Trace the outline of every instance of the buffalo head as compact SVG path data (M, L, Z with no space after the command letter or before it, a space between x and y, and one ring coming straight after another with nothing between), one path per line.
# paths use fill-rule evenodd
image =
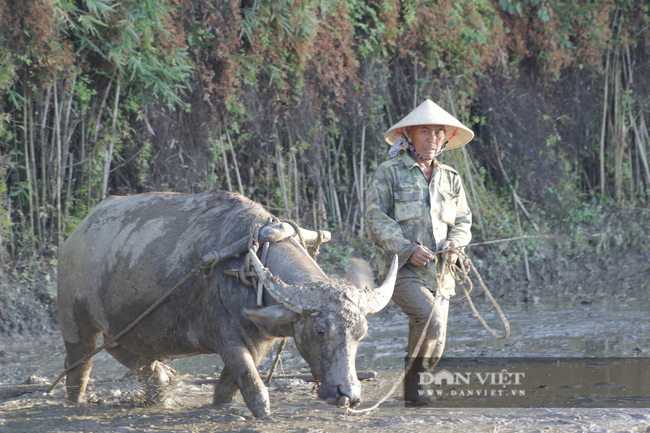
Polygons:
M345 281L331 279L299 285L290 285L273 276L261 263L252 252L251 257L256 270L268 291L280 305L245 311L249 318L257 323L277 325L283 323L292 322L294 341L299 351L309 365L314 376L319 383L318 396L331 404L355 406L361 402L361 391L355 368L355 360L358 343L367 332L367 322L365 316L373 314L384 308L390 300L393 292L397 271L397 256L395 257L390 271L384 283L378 288L366 287L358 288Z

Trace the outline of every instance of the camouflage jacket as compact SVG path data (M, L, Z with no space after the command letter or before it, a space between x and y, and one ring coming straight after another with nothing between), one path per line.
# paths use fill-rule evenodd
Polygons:
M416 279L420 281L434 293L439 289L439 293L447 298L455 294L455 282L448 272L442 274L440 288L435 275L442 272L442 258L439 254L438 266L431 260L427 265L420 267L413 266L408 260L420 242L433 251L440 251L445 240L452 240L461 245L467 245L471 239L471 212L467 203L464 189L458 172L452 168L436 161L430 184L417 163L408 152L402 150L397 157L382 164L376 170L368 187L365 216L367 232L375 246L381 281L386 277L394 253L398 255L400 268L397 279Z

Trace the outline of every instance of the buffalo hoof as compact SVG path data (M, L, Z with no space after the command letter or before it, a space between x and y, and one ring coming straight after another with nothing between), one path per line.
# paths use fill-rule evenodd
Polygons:
M156 387L160 387L168 385L171 382L172 378L178 374L176 371L164 364L158 361L152 361L151 363L141 368L136 372L142 381L147 384Z
M271 417L271 415L270 410L261 410L259 411L252 411L253 414L255 418L260 419L270 419Z
M344 397L339 398L337 402L337 406L340 407L346 407L346 408L350 406L350 401L348 397L346 396L342 396Z
M350 400L348 396L341 396L336 402L332 403L338 407L345 408L354 408L358 406L362 403L362 399L360 398L353 402Z

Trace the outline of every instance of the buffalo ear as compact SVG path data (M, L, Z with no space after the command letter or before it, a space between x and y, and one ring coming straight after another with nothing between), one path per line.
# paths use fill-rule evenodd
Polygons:
M352 257L350 259L350 269L345 278L353 285L362 290L375 287L373 273L371 267L365 260Z
M275 305L256 310L244 309L243 312L246 317L258 325L267 326L275 326L297 320L300 314L293 312L281 305Z

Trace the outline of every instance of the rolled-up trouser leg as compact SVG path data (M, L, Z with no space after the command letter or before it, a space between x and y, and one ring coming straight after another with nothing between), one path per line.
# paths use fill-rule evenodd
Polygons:
M392 299L405 313L409 319L409 328L408 355L405 360L407 366L411 363L411 368L407 371L404 380L404 399L408 404L423 405L430 403L433 398L426 392L431 390L423 387L420 381L420 374L433 369L442 355L445 345L449 301L441 296L436 296L418 279L397 279ZM420 339L422 344L419 350L416 354L415 349ZM425 326L431 314L431 319L427 328Z
M405 313L409 319L409 356L413 356L413 350L420 338L425 338L419 352L414 356L424 358L425 367L430 370L436 365L444 350L446 337L449 301L441 296L435 296L421 281L414 279L397 279L392 299ZM429 325L425 331L425 326L433 309L433 313Z

